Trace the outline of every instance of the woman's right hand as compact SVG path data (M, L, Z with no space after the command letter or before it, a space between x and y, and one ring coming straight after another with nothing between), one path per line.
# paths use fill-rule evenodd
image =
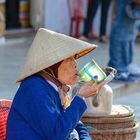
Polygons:
M88 81L90 82L85 82L80 84L80 87L78 91L78 94L80 94L84 97L87 98L92 96L96 96L98 92L98 90L105 84L103 83L102 82L96 85L93 85L93 81Z

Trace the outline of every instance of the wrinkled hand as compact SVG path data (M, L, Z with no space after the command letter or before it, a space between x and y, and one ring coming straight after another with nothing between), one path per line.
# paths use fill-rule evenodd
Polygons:
M87 98L92 96L96 96L99 89L101 89L101 88L104 84L102 82L96 85L93 85L93 81L88 81L90 82L81 83L80 87L78 91L78 93L82 95L83 97Z

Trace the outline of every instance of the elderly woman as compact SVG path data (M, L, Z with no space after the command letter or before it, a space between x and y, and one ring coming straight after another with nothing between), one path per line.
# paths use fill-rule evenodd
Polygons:
M88 140L92 140L83 124L79 121L81 118L87 107L84 99L91 96L95 96L97 91L102 85L93 86L92 81L81 84L77 94L71 102L67 94L69 90L69 85L74 85L77 81L77 66L76 59L86 54L96 48L96 46L61 34L44 29L40 29L37 34L34 40L23 65L21 75L17 81L21 83L19 88L14 98L9 114L7 124L7 130L6 139L9 140L81 140L85 139Z

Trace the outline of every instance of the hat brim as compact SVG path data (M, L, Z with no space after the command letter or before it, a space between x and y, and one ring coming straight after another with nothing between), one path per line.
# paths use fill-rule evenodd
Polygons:
M87 49L77 53L70 57L75 57L73 58L78 59L83 56L87 54L96 49L96 47L98 46L94 45L94 48ZM19 79L18 78L16 82L18 82L16 83L23 81L25 79L23 78ZM44 69L40 69L38 72L32 73L34 74L39 72L43 70ZM67 59L66 57L65 59ZM58 63L58 62L57 61L57 63Z
M87 54L96 49L97 46L94 45L94 48L90 48L75 54L74 57L76 59L78 59L83 56Z

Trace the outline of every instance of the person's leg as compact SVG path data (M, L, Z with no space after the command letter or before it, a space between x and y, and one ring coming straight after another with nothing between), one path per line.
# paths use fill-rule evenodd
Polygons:
M110 58L109 65L114 67L115 68L119 71L128 71L128 65L132 63L133 57L133 46L131 44L133 43L130 41L122 41L110 39Z
M133 51L135 43L135 42L133 39L132 42L131 40L129 44L130 46L130 53L129 51L130 55L130 58L128 64L129 64L128 69L129 73L130 71L131 76L135 77L140 78L140 67L133 63L133 53L134 55Z
M110 43L110 60L108 64L109 66L114 68L118 71L115 78L118 80L120 80L126 82L134 82L135 80L134 78L130 77L130 73L128 71L128 66L132 58L132 52L133 54L132 49L130 45L130 42L126 42L117 40L111 38Z
M111 0L101 0L101 14L100 27L100 37L104 37L106 34L106 26L107 22L108 12L110 6Z
M129 41L125 42L123 44L124 48L123 46L124 58L123 57L124 61L124 65L128 65L127 66L131 64L133 60L133 46L134 48L133 43L135 42Z
M88 35L90 31L92 24L93 19L96 13L99 3L100 0L91 0L91 2L90 6L87 11L87 14L84 25L84 30L83 35L88 38Z

